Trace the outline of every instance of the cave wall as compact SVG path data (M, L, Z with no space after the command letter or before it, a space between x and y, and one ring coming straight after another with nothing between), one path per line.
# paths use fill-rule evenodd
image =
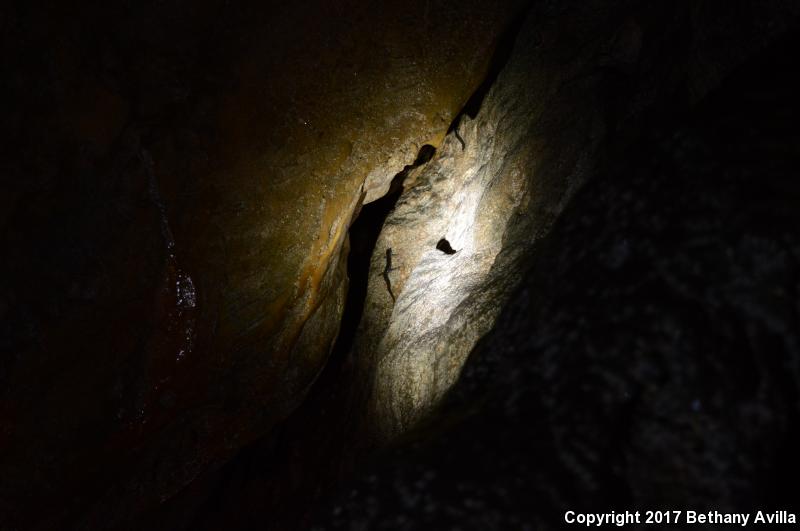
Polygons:
M741 4L723 4L682 14L678 3L662 3L642 37L645 51L649 36L680 35L687 41L669 40L668 48L687 46L669 70L676 78L642 120L618 125L629 134L610 136L593 172L524 259L518 284L491 329L469 355L460 377L439 408L331 502L314 529L563 529L565 511L600 512L671 507L701 511L741 512L774 507L796 512L799 364L800 237L798 219L797 79L794 67L798 42L797 13L789 3L770 13L761 3L741 18ZM728 35L743 47L742 35L755 36L747 53L736 56L726 51L720 35ZM712 57L731 60L724 69L692 65ZM631 92L649 86L626 77ZM690 49L707 46L712 35L718 52Z
M610 162L613 149L623 149L647 122L700 99L734 67L787 27L796 11L789 3L760 8L747 4L702 4L577 2L553 4L535 2L518 32L508 61L485 96L474 119L464 116L429 163L409 174L396 207L388 217L373 254L365 311L354 349L356 362L362 366L360 380L369 381L367 431L383 441L399 436L432 411L458 377L465 360L479 338L489 330L512 289L525 277L527 259L577 189ZM450 255L436 249L438 240L445 237L457 253ZM385 278L387 248L392 250L394 271Z
M317 501L367 463L364 479L335 499L333 512L319 516L318 528L519 528L524 524L559 528L553 499L590 503L593 495L620 508L627 500L610 494L627 479L610 473L606 463L623 468L619 455L636 460L637 484L656 493L663 469L648 468L645 458L614 450L625 435L619 425L633 419L628 398L611 405L609 427L597 425L602 416L592 407L614 393L590 379L599 370L602 383L625 379L625 352L604 352L602 331L592 328L585 356L580 351L584 335L573 331L591 321L617 320L626 300L622 296L584 316L580 305L626 277L606 277L631 252L624 242L610 250L593 252L598 231L615 223L616 203L639 205L631 230L650 216L662 220L660 188L650 194L635 187L629 176L640 172L638 154L652 148L650 135L657 127L669 131L674 118L697 108L729 76L747 58L756 55L796 22L796 8L786 2L766 8L753 5L577 2L536 4L513 31L509 53L487 94L479 91L480 103L459 119L431 159L398 175L403 191L386 218L371 257L364 311L353 349L332 360L302 406L276 432L256 443L195 493L185 495L164 514L188 514L186 528L306 528ZM618 336L638 338L637 305L648 306L648 294L643 294ZM566 237L559 225L584 223L596 232ZM593 390L581 403L568 389L587 385ZM664 184L689 177L677 170L660 176ZM447 236L456 254L443 253L436 244ZM693 415L694 397L674 410ZM684 453L664 469L679 474ZM665 433L643 435L638 450ZM675 446L683 451L698 440L689 438ZM561 245L577 256L560 260ZM394 270L385 277L389 247ZM574 259L580 271L561 272ZM713 176L703 193L714 196ZM654 258L674 250L653 248ZM605 356L616 360L611 368L602 365ZM551 384L547 377L556 370L560 379ZM573 488L588 489L579 500ZM589 473L582 460L594 459ZM555 304L560 308L558 315L547 314ZM693 371L687 358L679 362Z
M767 231L747 234L781 189L794 194L791 181L778 179L768 197L733 225L747 237L730 243L745 270L708 288L686 288L692 262L660 261L667 294L701 301L699 315L714 303L758 328L745 337L717 335L723 319L710 312L711 337L689 336L698 349L720 337L729 344L780 345L754 388L781 387L736 408L742 418L763 422L764 431L739 431L720 403L737 403L733 386L708 396L693 392L705 382L694 373L717 369L728 360L712 356L700 364L670 343L624 372L625 357L606 343L621 340L627 311L650 315L652 301L644 296L626 309L624 292L604 287L606 273L624 265L636 240L647 264L688 250L596 232L622 222L621 233L657 231L701 210L732 217L745 200L705 167L681 166L684 154L710 142L710 131L655 149L671 133L652 133L672 115L696 106L741 64L794 25L799 11L794 2L531 2L508 60L480 104L452 123L484 78L498 37L521 12L521 2L380 2L242 3L169 1L141 5L5 6L2 53L8 111L0 211L0 526L16 529L124 529L150 521L164 529L229 523L246 499L252 512L264 511L263 495L272 496L271 511L293 494L318 493L316 476L335 477L370 450L430 420L446 424L482 403L486 407L426 453L415 454L365 487L327 525L367 524L376 528L427 518L414 497L405 505L406 482L441 474L432 494L460 508L446 517L470 518L478 512L470 497L446 498L459 473L474 470L464 490L491 504L505 496L474 463L493 462L511 484L518 468L528 475L519 496L533 493L554 509L565 499L587 500L613 478L646 496L661 486L638 473L635 463L664 458L664 477L697 462L697 471L738 443L753 452L753 470L769 472L776 466L758 453L763 433L785 441L794 413L778 405L793 397L794 380L780 377L776 367L795 363L787 302L763 305L737 281L763 289L769 272L789 291L793 239L775 241L769 231L793 224L791 213L779 207ZM425 144L438 148L430 162L408 170L399 201L388 218L372 256L364 315L353 349L332 367L327 363L346 301L347 228L363 205L384 195L396 173L413 162ZM629 410L646 411L623 456L595 452L588 440L599 436L614 448L615 434L593 425L595 418L624 418ZM685 431L677 458L643 451L664 428L648 406L664 401ZM216 497L224 462L258 439L241 466L264 465L262 475ZM713 238L704 233L698 244L714 256L700 265L709 276L727 267ZM639 149L677 165L661 174L636 157ZM608 398L597 405L563 390L584 385ZM510 511L484 511L486 525L519 523ZM600 382L560 361L565 354L600 371ZM744 486L724 499L731 504L750 493L746 470L733 478ZM690 392L652 384L653 377L693 382ZM392 295L383 278L388 247L393 249ZM705 183L693 193L670 188L674 180ZM581 296L607 295L604 305L583 307ZM691 203L719 192L718 183L733 199ZM553 479L577 476L579 495ZM668 238L694 242L692 227ZM713 448L692 462L692 444ZM722 428L720 439L697 425L702 422ZM752 139L729 138L745 154ZM672 322L652 319L656 337ZM619 334L581 328L588 320ZM724 229L696 219L715 236ZM435 248L446 237L455 254ZM730 110L747 110L730 97ZM627 178L645 172L653 181Z
M184 2L175 0L138 5L92 2L78 6L29 4L4 7L3 62L7 69L8 139L3 145L2 242L2 361L0 526L19 528L114 528L174 495L200 474L217 466L296 408L324 364L337 332L347 285L343 254L349 222L360 204L382 195L395 173L414 160L422 144L439 145L451 121L484 76L496 38L515 12L515 2L421 2L417 4L345 2Z

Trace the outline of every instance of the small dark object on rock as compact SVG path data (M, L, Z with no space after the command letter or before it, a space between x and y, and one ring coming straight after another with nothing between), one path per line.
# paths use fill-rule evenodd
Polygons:
M452 248L448 240L444 238L439 240L435 248L449 255L455 254L457 251Z
M460 143L463 151L465 150L465 142L463 138L461 136L459 132L457 127L453 130L457 139Z
M396 300L395 296L392 290L390 276L389 278L389 273L396 270L397 268L392 267L392 249L387 247L386 252L386 264L382 275L386 284L389 293L394 303Z

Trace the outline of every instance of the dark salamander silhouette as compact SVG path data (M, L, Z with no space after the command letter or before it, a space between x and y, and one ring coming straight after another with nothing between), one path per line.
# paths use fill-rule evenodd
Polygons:
M382 275L387 287L387 289L394 303L396 300L395 296L393 293L390 280L389 273L397 269L392 267L392 249L387 247L386 252L386 264Z

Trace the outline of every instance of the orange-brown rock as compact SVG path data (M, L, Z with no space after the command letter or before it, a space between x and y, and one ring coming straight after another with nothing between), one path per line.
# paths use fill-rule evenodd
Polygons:
M17 103L7 121L13 134L4 147L5 171L2 198L2 266L0 369L0 528L119 528L178 491L293 411L321 370L337 333L347 283L344 272L347 227L360 204L382 196L394 174L412 161L423 144L440 144L450 123L484 76L497 37L514 14L517 1L359 2L231 3L207 0L190 4L173 0L150 6L87 5L79 8L9 8L2 57L9 70L10 101Z

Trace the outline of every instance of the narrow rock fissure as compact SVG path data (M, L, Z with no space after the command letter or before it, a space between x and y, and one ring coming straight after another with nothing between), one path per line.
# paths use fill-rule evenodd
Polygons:
M364 307L367 291L371 258L385 220L394 207L403 191L403 184L410 169L428 162L436 152L433 146L423 145L414 163L407 166L393 178L388 192L382 197L365 205L357 212L349 229L350 250L347 258L348 291L340 324L340 331L326 365L297 410L269 434L242 449L221 471L216 485L208 500L220 500L258 484L269 490L270 485L284 485L301 470L309 477L316 476L316 485L312 488L311 484L296 486L312 498L301 497L302 501L295 504L289 503L282 508L283 517L290 521L305 518L313 509L315 501L350 473L347 446L351 438L352 419L347 418L348 398L348 386L342 384L348 382L347 355L352 347ZM197 528L204 529L203 524L209 518L208 507L193 520ZM274 522L279 528L284 522ZM212 507L213 503L209 501L206 506Z
M488 68L485 78L473 93L450 124L447 133L454 133L464 150L465 143L458 130L463 115L468 115L472 120L476 117L487 94L496 81L499 74L509 61L515 42L525 20L532 3L520 9L517 15L499 37Z
M420 150L414 163L407 166L393 178L388 193L382 197L363 206L349 229L350 247L347 269L350 283L340 326L340 332L331 354L330 362L334 363L351 349L357 328L361 318L366 297L369 274L370 260L385 220L394 207L403 191L403 184L409 170L428 162L435 153L435 147L425 144Z
M427 144L421 147L415 161L396 174L384 196L363 206L356 213L348 231L350 248L347 259L348 289L338 335L325 366L298 409L269 434L244 448L217 474L217 484L209 494L205 507L193 520L198 526L209 519L209 506L254 485L260 485L269 491L269 486L284 484L280 478L297 477L314 470L317 481L313 496L297 506L284 507L283 516L289 520L296 518L303 519L312 514L317 502L338 483L349 477L355 464L351 447L358 420L352 417L352 403L348 398L347 381L354 376L348 360L364 310L369 278L371 258L386 219L404 191L404 183L409 171L430 161L437 149ZM500 38L485 78L449 126L448 134L457 128L462 115L476 116L484 98L507 63L527 8L522 11L518 22L513 23ZM436 247L448 254L456 253L445 238L446 248Z
M386 218L394 207L403 190L403 183L409 170L428 162L433 156L436 150L433 146L423 145L414 163L406 167L393 178L389 190L383 197L363 206L349 229L350 249L347 268L350 283L337 340L332 350L329 363L335 362L350 351L363 311L364 302L366 298L370 259ZM494 51L485 77L450 124L447 133L454 133L465 150L465 143L458 130L461 119L465 114L474 119L477 115L486 96L510 58L516 40L531 5L530 3L520 9L518 14L500 36ZM448 255L457 252L444 237L437 243L437 248ZM387 286L394 300L395 294L391 293L391 288Z

